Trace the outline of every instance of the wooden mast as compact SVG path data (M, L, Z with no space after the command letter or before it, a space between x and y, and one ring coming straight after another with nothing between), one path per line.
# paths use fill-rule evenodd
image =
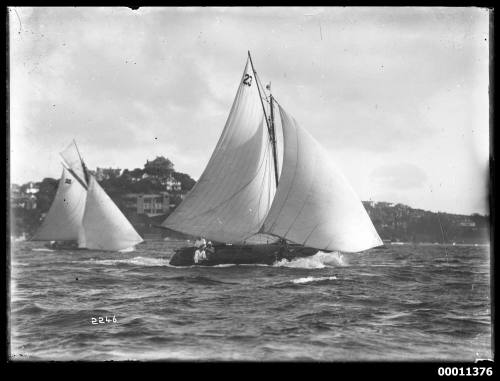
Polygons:
M85 164L81 156L77 145L75 140L73 138L73 142L76 148L84 173L85 180L88 185L89 182L89 178L87 169Z
M276 151L276 144L274 123L273 100L272 94L270 97L270 116L269 120L268 120L262 97L260 90L259 83L257 76L250 53L248 50L248 55L254 75L262 106L268 129L268 131L271 142L273 153L274 169L275 175L276 189L278 186L278 178L279 180L278 171L278 167Z
M278 178L279 180L278 171L278 165L276 149L276 139L275 130L274 119L273 102L274 98L270 92L270 123L271 139L273 154L274 166L275 172L276 188L278 185Z

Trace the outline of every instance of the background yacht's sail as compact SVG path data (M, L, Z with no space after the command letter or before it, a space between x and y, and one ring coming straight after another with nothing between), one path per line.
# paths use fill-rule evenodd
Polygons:
M81 225L85 207L87 191L64 167L62 174L54 200L41 226L33 238L33 240L48 241L67 241L78 240L78 233Z
M129 248L143 241L142 239L127 219L116 205L100 186L93 176L90 176L85 212L83 216L83 231L84 235L79 237L80 241L84 240L84 246L89 249L116 251Z
M323 250L339 250L347 252L357 252L381 245L382 242L360 200L340 171L336 169L325 150L306 130L299 127L295 120L279 106L284 138L284 155L282 172L274 201L262 228L262 232L274 234L303 245Z
M61 156L64 160L66 164L74 173L78 178L81 181L88 187L88 180L86 168L84 163L81 158L77 147L75 141L72 141L68 147L60 153Z
M206 168L197 183L183 201L164 222L163 226L192 235L203 236L215 241L235 243L241 242L258 231L268 211L275 192L274 170L270 143L260 97L249 60L248 60L232 107L223 132Z

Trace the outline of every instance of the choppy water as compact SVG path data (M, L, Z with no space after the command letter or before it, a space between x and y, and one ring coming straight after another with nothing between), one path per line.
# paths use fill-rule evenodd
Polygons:
M173 360L320 360L324 361L401 360L473 360L477 358L491 358L490 281L489 247L429 246L402 245L355 254L319 253L313 257L267 266L171 267L168 260L180 242L146 242L130 253L109 253L93 251L48 251L41 243L17 242L11 255L11 301L10 308L11 358L18 360ZM110 323L92 324L92 318L107 317Z

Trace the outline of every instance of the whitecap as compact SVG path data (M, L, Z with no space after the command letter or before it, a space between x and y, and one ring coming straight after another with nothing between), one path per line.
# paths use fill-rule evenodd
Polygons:
M134 246L132 247L126 248L118 251L121 253L126 253L135 251L135 247Z
M314 282L318 281L329 280L334 280L338 279L334 276L324 277L319 277L307 276L309 277L305 277L292 280L291 282L297 284L302 284Z
M87 263L106 265L127 264L143 266L170 266L169 259L144 257L139 256L127 259L116 259L96 260L92 259L88 261L83 261Z

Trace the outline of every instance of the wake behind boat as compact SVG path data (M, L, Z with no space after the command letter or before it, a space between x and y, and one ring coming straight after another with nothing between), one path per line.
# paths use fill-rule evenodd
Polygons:
M266 263L280 256L286 258L313 255L319 250L326 251L358 252L383 244L359 198L340 171L335 167L324 148L284 110L271 93L267 96L256 73L249 51L246 64L234 102L222 134L208 163L199 180L176 209L163 223L164 227L184 233L231 245L216 245L211 261L206 259L206 264L237 263ZM177 250L171 260L171 265L192 262L196 248L190 247ZM278 107L283 143L282 169L279 165L277 141L277 121L274 116L275 103Z

